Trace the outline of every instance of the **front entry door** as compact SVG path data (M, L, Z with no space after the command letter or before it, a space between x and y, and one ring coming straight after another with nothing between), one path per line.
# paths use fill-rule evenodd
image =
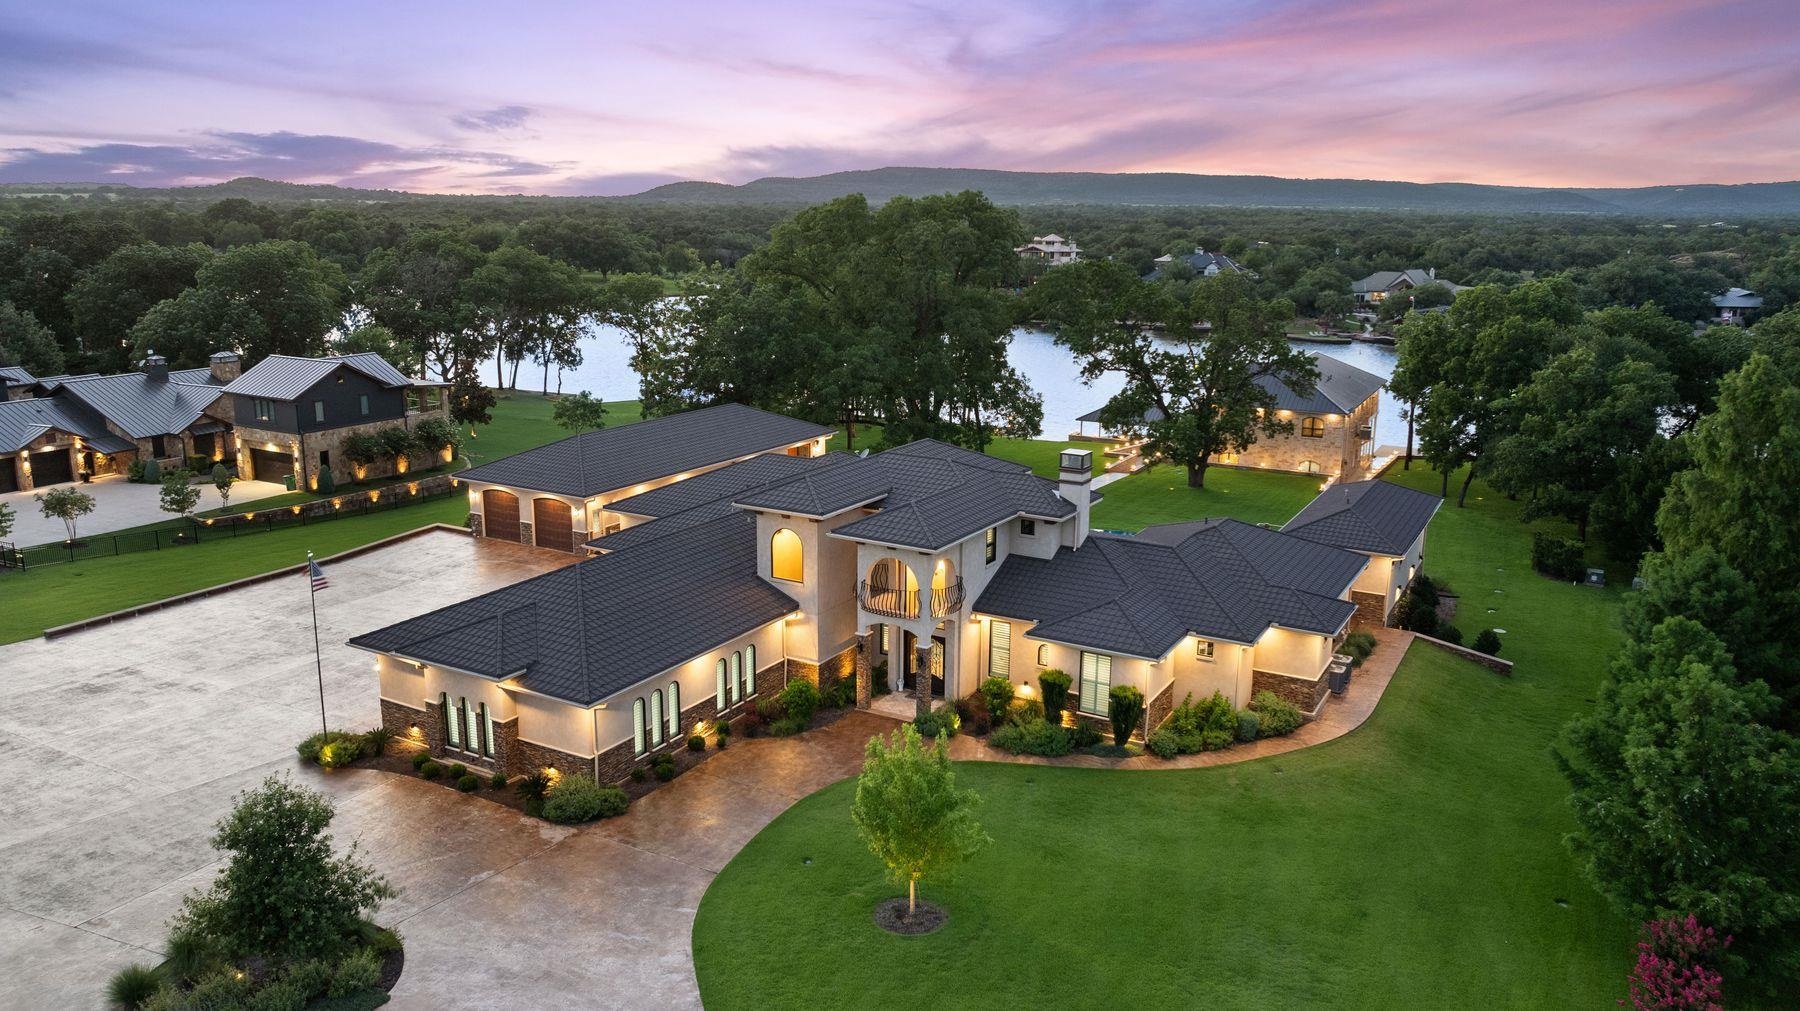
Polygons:
M941 698L945 696L945 672L946 640L939 636L933 636L927 651L926 670L922 672L918 669L917 644L916 636L908 631L902 635L903 649L901 660L903 672L901 691L916 691L919 676L923 674L930 676L930 690L933 697Z
M931 678L930 689L933 697L942 698L945 694L945 682L944 678L945 666L946 642L943 637L933 636L928 654L929 673Z

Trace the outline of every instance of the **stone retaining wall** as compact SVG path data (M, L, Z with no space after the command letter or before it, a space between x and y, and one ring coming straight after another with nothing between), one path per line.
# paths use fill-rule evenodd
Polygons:
M1499 674L1510 676L1514 665L1512 661L1504 659L1424 634L1415 634L1415 638L1419 641L1485 667Z
M1304 713L1314 713L1328 692L1329 684L1322 674L1316 681L1274 672L1255 670L1253 674L1252 694L1268 691L1298 707Z

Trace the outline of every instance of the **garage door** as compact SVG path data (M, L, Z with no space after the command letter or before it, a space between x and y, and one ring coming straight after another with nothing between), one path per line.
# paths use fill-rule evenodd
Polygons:
M254 479L259 481L280 482L294 473L293 458L289 453L257 449L251 449L251 460Z
M17 475L18 467L17 458L13 457L0 458L0 493L18 491L18 479Z
M484 535L490 538L502 540L518 541L520 536L519 500L515 494L501 490L489 489L482 493Z
M547 498L536 498L533 503L534 521L534 538L537 546L566 551L572 550L572 518L569 506L559 500Z
M34 486L39 487L72 482L74 478L70 452L66 449L54 449L30 453L30 463Z

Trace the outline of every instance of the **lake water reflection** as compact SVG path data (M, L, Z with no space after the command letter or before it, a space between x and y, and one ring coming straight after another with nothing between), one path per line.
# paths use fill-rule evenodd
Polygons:
M1122 384L1120 377L1108 374L1089 386L1083 383L1077 365L1067 350L1055 345L1052 334L1033 328L1015 329L1009 356L1044 400L1043 438L1061 439L1074 430L1077 417L1102 405ZM637 398L639 381L629 365L630 347L623 332L612 326L590 325L582 347L584 360L580 368L562 373L560 389L570 392L584 390L609 401ZM1394 348L1355 342L1347 345L1298 344L1385 378L1391 376L1395 361ZM1376 427L1377 445L1398 445L1404 442L1405 427L1396 402L1384 396ZM525 361L519 369L520 388L535 389L542 385L542 372ZM493 376L491 359L480 374ZM549 388L556 389L557 377L552 373Z

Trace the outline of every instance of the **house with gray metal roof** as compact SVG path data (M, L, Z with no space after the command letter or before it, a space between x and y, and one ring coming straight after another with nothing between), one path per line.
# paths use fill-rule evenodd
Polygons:
M1234 260L1225 254L1207 251L1196 246L1192 253L1179 255L1165 254L1154 259L1152 269L1144 278L1153 281L1160 280L1169 273L1169 268L1176 263L1184 264L1193 270L1195 277L1211 277L1223 272L1236 273L1245 273L1244 269Z
M792 678L855 683L857 705L907 718L940 702L969 696L986 676L1003 676L1029 693L1043 671L1057 667L1075 676L1076 718L1105 721L1113 685L1131 684L1150 701L1141 733L1152 732L1184 695L1220 692L1241 708L1256 691L1273 691L1315 713L1326 697L1326 671L1348 626L1366 612L1352 596L1372 562L1368 552L1313 538L1222 519L1153 527L1136 536L1091 533L1092 457L1087 449L1064 450L1055 481L1020 465L928 439L873 454L757 454L691 474L638 475L651 488L607 502L606 511L630 523L585 543L592 556L559 570L356 637L349 644L376 653L383 721L445 758L510 775L546 768L612 781L718 723L739 721ZM1415 502L1361 493L1372 530L1402 538L1420 518ZM878 702L872 695L878 671L894 693Z
M1712 303L1718 311L1713 322L1741 326L1748 322L1749 317L1761 309L1763 305L1763 298L1753 291L1739 287L1732 287L1710 299Z
M234 378L223 390L234 424L240 478L292 483L299 488L318 489L321 475L329 473L333 485L407 472L413 465L409 455L356 460L358 440L394 428L413 429L426 419L446 419L449 405L444 383L408 377L377 353L360 353L337 356L307 357L271 355ZM431 463L448 462L448 449L432 449Z
M1360 305L1377 305L1391 296L1402 295L1410 289L1430 284L1440 285L1448 289L1453 296L1468 287L1438 277L1435 268L1411 268L1403 270L1391 270L1377 271L1352 283L1350 289L1355 302Z

